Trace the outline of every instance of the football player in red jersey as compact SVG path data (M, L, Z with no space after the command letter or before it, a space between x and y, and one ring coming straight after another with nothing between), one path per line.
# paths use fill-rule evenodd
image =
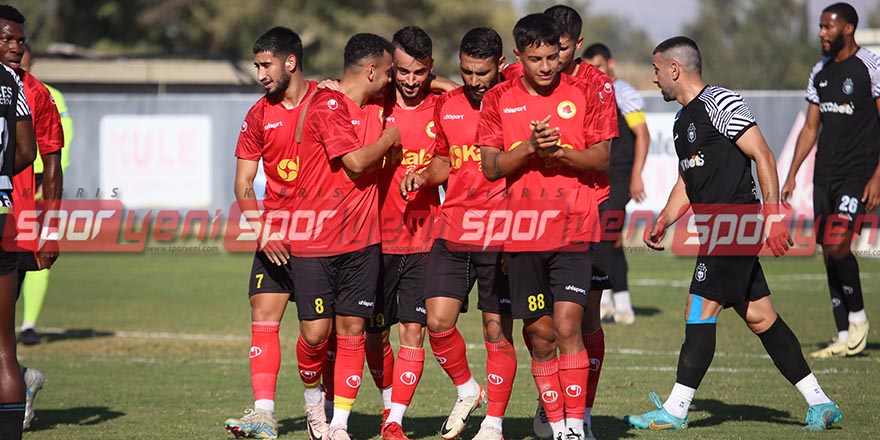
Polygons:
M292 196L297 180L299 157L290 140L294 138L304 104L315 91L316 83L304 79L302 71L303 51L300 37L291 29L276 26L260 36L254 44L254 63L259 81L265 86L266 94L253 105L244 119L235 153L237 160L234 190L241 211L253 220L251 225L263 236L264 225L268 228L279 225L281 217L292 210ZM250 352L251 379L255 401L253 409L247 409L243 418L229 418L225 424L227 431L238 437L271 438L277 436L276 419L274 415L274 398L280 362L279 326L288 302L292 300L293 286L288 243L274 242L264 244L254 255L249 284L249 299L251 307L252 337ZM257 215L259 208L253 185L261 160L267 179L262 215Z

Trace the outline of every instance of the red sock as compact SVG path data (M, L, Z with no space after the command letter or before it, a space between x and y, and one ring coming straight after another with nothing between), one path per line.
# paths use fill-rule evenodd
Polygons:
M425 352L423 348L414 348L401 346L398 352L398 357L393 374L393 383L391 401L398 404L410 405L413 396L418 385L423 371L425 358Z
M525 324L522 329L522 336L526 347L530 355L533 351L533 347L532 342L530 336L527 331Z
M329 335L326 358L321 371L322 377L322 381L327 399L332 401L334 394L334 374L337 348L336 333L334 332Z
M517 360L514 346L506 341L496 342L486 342L487 354L487 364L486 362L488 404L487 415L494 417L504 417L510 398L517 369Z
M540 398L549 422L562 422L565 416L563 405L563 401L559 378L559 363L558 359L554 358L552 360L543 362L532 360L531 370L539 393Z
M605 347L605 337L603 329L601 328L591 334L583 336L585 346L590 358L589 374L587 382L586 399L586 408L592 408L595 400L599 379L604 361Z
M377 388L381 390L390 387L394 381L394 355L393 348L389 344L384 346L382 351L374 351L366 350L366 360L372 377Z
M274 401L278 372L280 368L281 359L279 333L280 322L276 321L263 321L259 322L252 322L252 340L249 354L252 386L255 400L269 399Z
M325 341L320 344L313 346L310 345L300 336L297 341L297 359L300 377L304 385L308 388L315 388L321 381L321 371L326 359L328 343Z
M447 374L452 380L455 386L459 386L468 382L472 377L468 364L466 356L466 346L462 337L456 328L439 333L428 332L431 345L434 356Z
M334 383L340 387L335 389L334 405L344 410L350 411L353 405L360 387L365 359L365 338L363 334L356 336L343 336L337 334L337 347L336 362L334 374Z
M564 391L565 418L583 419L585 415L586 401L586 390L584 389L588 381L589 367L589 359L586 349L576 354L560 354L559 359L559 377L560 385Z

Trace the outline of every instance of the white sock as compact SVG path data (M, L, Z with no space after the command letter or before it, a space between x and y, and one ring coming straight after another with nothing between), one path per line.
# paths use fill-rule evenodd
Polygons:
M456 386L458 395L458 398L472 397L479 394L479 386L472 376L467 382L459 386Z
M848 334L849 336L848 330L842 330L844 331L839 331L838 334L836 341L838 342L845 343L848 339Z
M671 414L676 417L683 419L687 417L688 410L696 391L696 389L685 386L678 383L675 383L671 392L663 407Z
M631 301L630 294L628 290L623 290L625 291L614 292L613 295L614 306L616 311L621 312L633 312L632 307Z
M334 406L333 416L329 426L335 426L339 425L348 426L348 419L351 411L344 410L338 407Z
M382 396L383 405L384 409L390 409L392 406L391 398L392 392L392 387L388 387L380 390L381 398Z
M389 423L395 422L402 425L402 420L408 407L407 405L396 403L392 403L390 406L390 412L388 418L386 422Z
M612 289L606 289L602 291L602 294L600 304L601 308L602 307L608 308L613 307L612 293Z
M810 406L822 404L831 402L830 398L824 392L818 382L814 374L811 373L795 384L796 388L801 392L806 401Z
M855 312L849 312L848 319L849 322L855 324L862 324L868 321L865 309Z
M557 435L561 433L564 439L566 432L566 427L564 419L558 422L549 422L553 434L553 438L557 438Z
M24 331L30 329L35 329L35 323L33 322L22 322L20 329L22 331Z
M493 427L500 431L502 431L503 418L500 417L486 416L482 422L481 426Z
M565 418L566 431L573 430L577 433L581 433L581 438L583 437L584 429L584 419Z
M585 415L584 420L587 426L591 429L591 415L592 409L591 407L587 407L585 411Z
M266 399L260 399L255 401L254 408L268 411L274 414L275 404L274 400Z
M306 388L304 392L304 397L305 403L311 405L320 404L323 397L323 392L322 387L319 386L314 388Z

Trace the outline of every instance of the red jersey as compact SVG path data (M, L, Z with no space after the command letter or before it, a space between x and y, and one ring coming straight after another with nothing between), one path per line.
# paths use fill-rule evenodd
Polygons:
M236 158L253 161L263 161L263 166L267 181L263 204L265 217L269 212L282 210L289 211L292 207L294 189L299 172L300 162L298 147L295 143L294 136L304 103L308 101L315 91L317 83L309 80L307 91L299 105L291 109L286 108L279 99L264 96L254 104L248 112L242 124L235 152Z
M612 81L609 77L593 65L585 62L579 57L574 60L575 68L572 77L584 82L594 89L594 93L597 93L599 98L598 103L601 115L600 124L614 124L615 127L604 126L600 129L615 133L613 137L618 137L617 118L617 110ZM597 203L601 203L610 197L610 183L605 173L593 173L591 185L597 192ZM504 67L502 71L506 79L518 78L523 75L523 68L521 63L512 63ZM609 139L600 139L596 141L611 140Z
M529 162L507 178L507 206L504 249L510 252L522 252L587 249L590 241L598 240L598 218L596 193L591 186L594 177L576 171L553 158L541 158L535 155ZM516 148L531 135L530 122L551 116L550 126L560 127L559 147L583 150L596 143L617 136L617 123L609 124L603 120L598 94L584 82L562 74L557 87L547 96L531 95L526 89L521 78L517 77L499 85L487 92L483 99L478 144L506 151Z
M497 234L504 224L493 217L506 208L503 195L506 182L502 179L490 183L483 174L477 132L480 119L480 109L472 106L465 93L461 87L439 97L435 107L436 135L435 155L448 157L451 165L444 204L441 208L437 236L448 242L484 250L488 249L499 250L504 240Z
M313 95L308 108L299 151L300 162L298 183L288 237L292 243L291 253L298 257L322 257L339 255L359 250L380 242L378 211L377 166L373 165L363 173L353 174L344 168L341 157L377 140L382 134L381 106L370 104L362 108L343 93L322 88Z
M64 139L60 116L53 98L48 89L35 77L26 71L21 71L20 77L23 83L28 105L31 109L33 123L39 155L43 155L60 151L64 145ZM15 218L19 218L22 212L36 210L35 193L36 188L35 177L32 164L13 177L13 213ZM38 250L38 241L18 241L17 243L23 248L34 252Z
M419 172L428 166L434 154L435 123L434 118L434 110L437 96L430 93L416 109L403 109L395 104L383 118L388 126L396 126L400 132L402 147L391 147L386 155L385 162L379 174L379 185L380 215L382 239L382 252L386 254L405 254L429 252L433 243L432 229L440 208L439 192L434 188L416 192L408 203L399 195L399 186L405 175L414 172Z

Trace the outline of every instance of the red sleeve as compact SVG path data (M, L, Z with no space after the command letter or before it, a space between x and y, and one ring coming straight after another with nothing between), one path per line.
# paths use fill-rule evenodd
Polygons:
M308 119L309 126L326 151L329 161L343 156L362 147L354 127L346 99L340 92L323 89L316 93L310 104ZM366 122L361 120L362 124Z
M448 142L442 122L443 120L442 115L443 107L448 101L449 93L447 93L438 98L434 108L434 115L433 119L435 123L434 128L435 133L434 146L434 155L436 156L449 157L449 147Z
M617 120L617 112L613 94L613 87L611 94L605 93L605 87L599 88L596 83L583 81L579 83L579 87L584 94L588 106L591 110L585 121L584 131L586 147L588 148L593 145L602 141L610 140L619 136Z
M512 63L505 66L502 70L502 76L504 81L519 77L523 75L523 68L521 64L517 62L518 63Z
M39 154L44 155L59 151L63 148L64 142L63 130L61 123L60 115L48 89L40 84L41 89L34 93L33 119L34 127Z
M478 127L478 146L484 146L497 148L503 151L505 150L503 138L501 116L500 118L499 105L500 93L492 93L498 91L498 89L492 89L484 95L480 116L480 121Z
M248 112L242 124L235 152L235 156L241 159L253 161L260 161L262 154L262 149L264 145L263 138L264 131L262 127L263 114L264 112L263 100L261 98Z

